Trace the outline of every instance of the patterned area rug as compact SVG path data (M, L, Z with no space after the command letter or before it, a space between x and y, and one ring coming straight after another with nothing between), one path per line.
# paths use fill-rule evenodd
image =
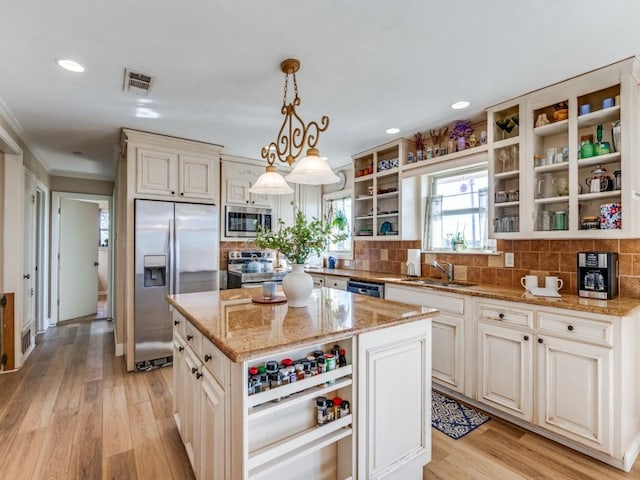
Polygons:
M432 426L454 439L461 438L490 419L490 417L480 412L461 404L455 400L448 397L432 389Z

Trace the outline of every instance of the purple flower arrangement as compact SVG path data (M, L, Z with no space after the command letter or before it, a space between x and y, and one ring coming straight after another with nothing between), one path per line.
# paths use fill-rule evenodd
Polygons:
M467 138L474 132L471 126L471 122L467 120L456 121L455 125L451 131L449 138L455 140L462 137Z

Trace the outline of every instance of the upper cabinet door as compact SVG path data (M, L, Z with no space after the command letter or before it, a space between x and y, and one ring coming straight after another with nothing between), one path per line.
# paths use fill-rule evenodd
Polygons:
M136 154L136 193L141 194L160 195L174 197L177 195L177 178L178 154L147 149L138 148Z
M215 201L215 188L214 184L215 174L215 163L213 159L182 155L179 156L179 194L181 198L188 198L202 200Z
M226 203L249 205L251 200L251 196L249 190L252 184L248 181L238 180L232 179L234 180L227 180L226 185Z

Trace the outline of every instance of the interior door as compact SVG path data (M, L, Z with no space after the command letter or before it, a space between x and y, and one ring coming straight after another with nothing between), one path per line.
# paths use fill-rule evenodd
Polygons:
M97 203L80 201L62 198L60 206L60 224L59 259L58 320L62 321L85 316L97 313L98 268L98 221L99 209Z
M25 172L24 211L24 255L23 260L24 264L23 271L23 297L24 301L23 308L23 321L21 327L23 330L34 324L36 310L35 305L36 271L35 267L36 263L35 234L36 219L35 198L36 189L35 186L35 178L29 172ZM35 334L35 328L32 327L32 334Z

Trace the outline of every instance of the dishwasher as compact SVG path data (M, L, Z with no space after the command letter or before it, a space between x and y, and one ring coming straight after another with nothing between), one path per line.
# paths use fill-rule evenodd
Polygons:
M359 281L349 280L347 284L347 291L353 293L357 293L379 298L384 298L384 284L378 283L363 282Z

